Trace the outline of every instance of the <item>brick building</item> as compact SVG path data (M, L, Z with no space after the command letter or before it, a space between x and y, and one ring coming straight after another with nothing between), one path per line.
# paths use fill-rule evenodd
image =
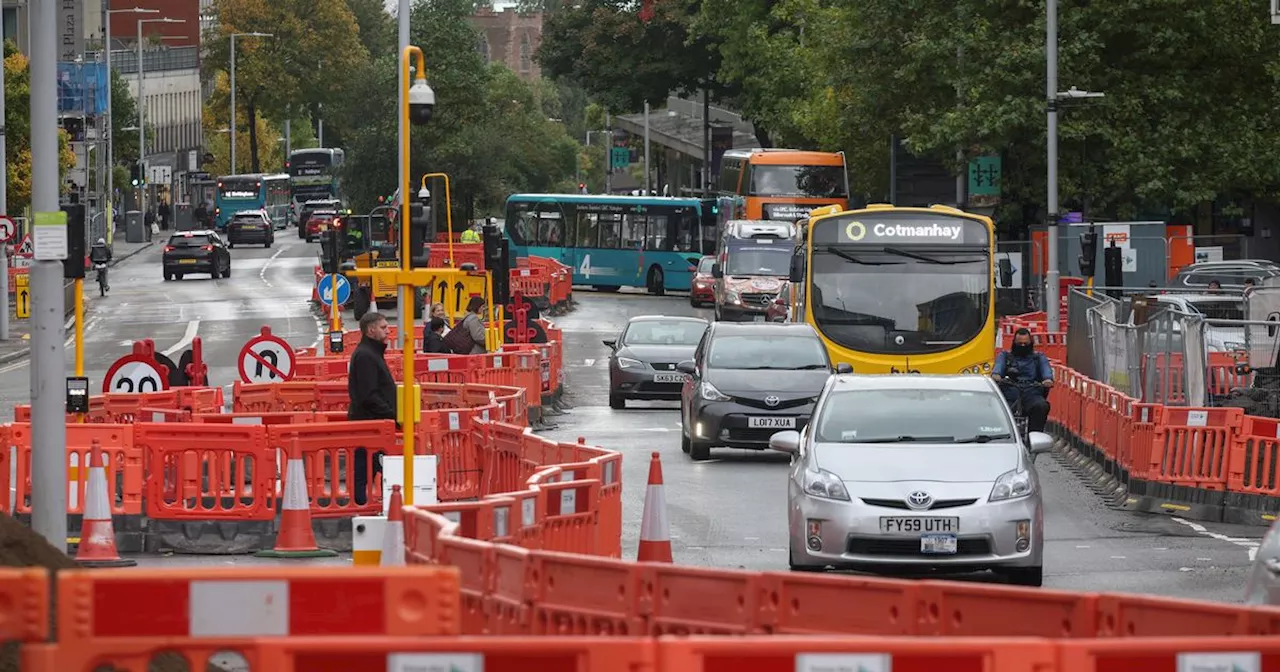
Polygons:
M471 17L472 24L483 34L478 47L488 62L503 63L525 81L535 81L541 77L540 69L534 58L542 34L543 16L541 12L521 13L510 7L498 11L482 8Z

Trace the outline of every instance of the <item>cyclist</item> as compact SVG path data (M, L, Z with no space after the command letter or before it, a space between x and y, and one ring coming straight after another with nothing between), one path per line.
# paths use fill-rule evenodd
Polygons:
M107 267L112 259L112 252L107 246L104 238L99 238L91 247L89 253L90 262L96 267L102 266L98 270L100 277L100 281L103 286L104 291L109 291L109 284L107 281Z
M1015 332L1011 350L997 354L992 376L1000 385L1003 394L1011 406L1017 407L1020 401L1022 413L1027 419L1028 431L1043 432L1050 409L1047 398L1048 390L1053 384L1053 371L1046 356L1035 351L1032 337L1028 329L1020 328Z

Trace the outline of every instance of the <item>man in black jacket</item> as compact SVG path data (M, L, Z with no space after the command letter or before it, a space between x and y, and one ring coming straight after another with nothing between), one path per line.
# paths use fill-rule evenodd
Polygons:
M348 410L348 420L376 420L387 419L396 420L396 402L397 386L384 358L388 335L388 324L386 318L378 312L367 312L359 321L362 337L361 341L351 356L348 375L348 386L350 402ZM367 503L369 475L368 454L366 448L355 448L353 477L354 499L358 506ZM374 454L372 467L374 474L381 473L381 451Z

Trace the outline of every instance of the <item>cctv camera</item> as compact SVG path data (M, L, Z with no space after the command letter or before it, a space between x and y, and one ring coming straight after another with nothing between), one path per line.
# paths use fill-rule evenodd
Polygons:
M429 201L431 197L430 191L426 187L422 187L418 192L417 196L420 201Z
M415 125L424 125L428 123L432 116L435 104L435 96L434 92L424 79L417 79L409 90L410 122Z

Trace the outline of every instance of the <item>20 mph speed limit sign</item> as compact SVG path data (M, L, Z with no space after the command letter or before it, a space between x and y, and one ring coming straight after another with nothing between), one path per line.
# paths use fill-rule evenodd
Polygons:
M168 389L169 385L167 375L153 358L138 354L130 354L122 357L111 365L104 379L103 394L123 393L130 394L156 392Z
M242 349L238 361L238 369L241 380L246 383L265 383L284 382L292 379L295 368L295 357L291 346L284 340L272 335L268 327L263 327L260 335L250 339Z

